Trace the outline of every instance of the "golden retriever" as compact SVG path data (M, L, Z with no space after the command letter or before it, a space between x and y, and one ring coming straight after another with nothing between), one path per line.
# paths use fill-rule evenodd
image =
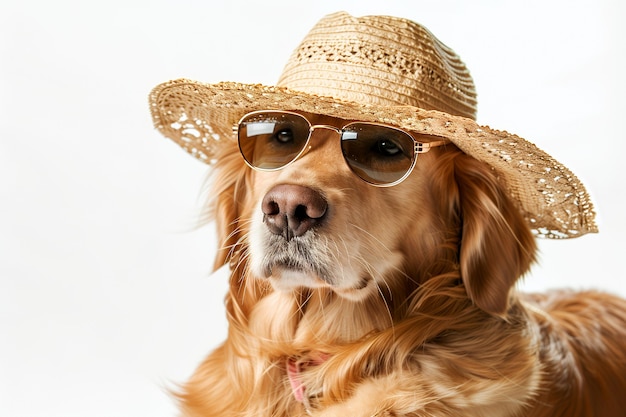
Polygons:
M421 155L408 179L390 188L374 187L357 178L343 161L337 133L329 129L314 130L308 152L288 167L272 172L256 172L245 164L234 141L222 141L218 151L209 206L217 222L220 246L215 267L230 263L232 271L226 302L229 330L227 340L208 356L178 394L183 416L315 416L358 417L383 416L569 416L624 416L626 412L626 300L602 293L553 292L545 295L520 295L515 290L515 281L527 271L535 258L536 240L491 168L461 152L451 143ZM306 115L313 123L340 126L346 122L325 116Z

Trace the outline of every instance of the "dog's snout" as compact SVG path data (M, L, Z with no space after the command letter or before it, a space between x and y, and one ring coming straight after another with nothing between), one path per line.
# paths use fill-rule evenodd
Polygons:
M294 237L302 235L312 228L319 224L325 216L328 206L326 199L317 191L305 186L286 184L282 184L274 187L264 196L262 203L262 209L264 216L264 221L271 232L277 235L282 235L285 239L289 240Z

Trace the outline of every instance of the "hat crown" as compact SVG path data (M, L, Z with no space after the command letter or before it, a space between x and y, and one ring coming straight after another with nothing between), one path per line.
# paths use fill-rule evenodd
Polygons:
M368 16L357 18L342 11L327 16L318 22L292 54L278 82L279 86L316 95L332 97L344 101L387 106L407 105L430 110L437 110L474 119L476 118L476 94L474 84L469 71L456 53L441 42L424 27L407 19L385 16Z

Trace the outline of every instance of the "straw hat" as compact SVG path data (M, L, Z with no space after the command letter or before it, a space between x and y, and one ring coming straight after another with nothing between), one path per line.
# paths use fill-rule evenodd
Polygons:
M209 164L214 162L215 149L224 141L236 140L232 129L241 117L250 111L266 109L297 110L345 119L386 123L418 133L447 138L467 154L490 165L507 188L512 198L518 202L521 212L536 235L551 238L570 238L597 231L593 208L584 186L567 168L531 143L517 136L478 125L475 121L477 103L474 85L468 70L458 56L423 27L409 20L384 16L353 17L342 11L322 18L291 56L276 86L228 82L209 84L183 79L174 80L155 87L150 96L151 112L156 128L198 159Z

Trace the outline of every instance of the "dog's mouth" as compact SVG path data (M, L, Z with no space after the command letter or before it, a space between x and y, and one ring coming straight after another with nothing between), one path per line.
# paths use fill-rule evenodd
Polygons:
M337 284L333 273L323 261L318 252L311 236L296 237L287 241L280 236L269 236L265 244L265 252L261 266L264 278L270 278L288 287L301 286L319 287L324 286L332 286Z
M327 288L345 299L360 300L367 296L376 286L375 278L365 270L347 265L339 260L347 258L331 250L335 245L327 241L330 239L321 238L314 233L308 233L304 236L287 239L264 232L260 251L252 250L253 268L259 278L268 279L274 289L281 291L291 291L304 288L312 289L321 288ZM256 258L254 253L264 255Z

